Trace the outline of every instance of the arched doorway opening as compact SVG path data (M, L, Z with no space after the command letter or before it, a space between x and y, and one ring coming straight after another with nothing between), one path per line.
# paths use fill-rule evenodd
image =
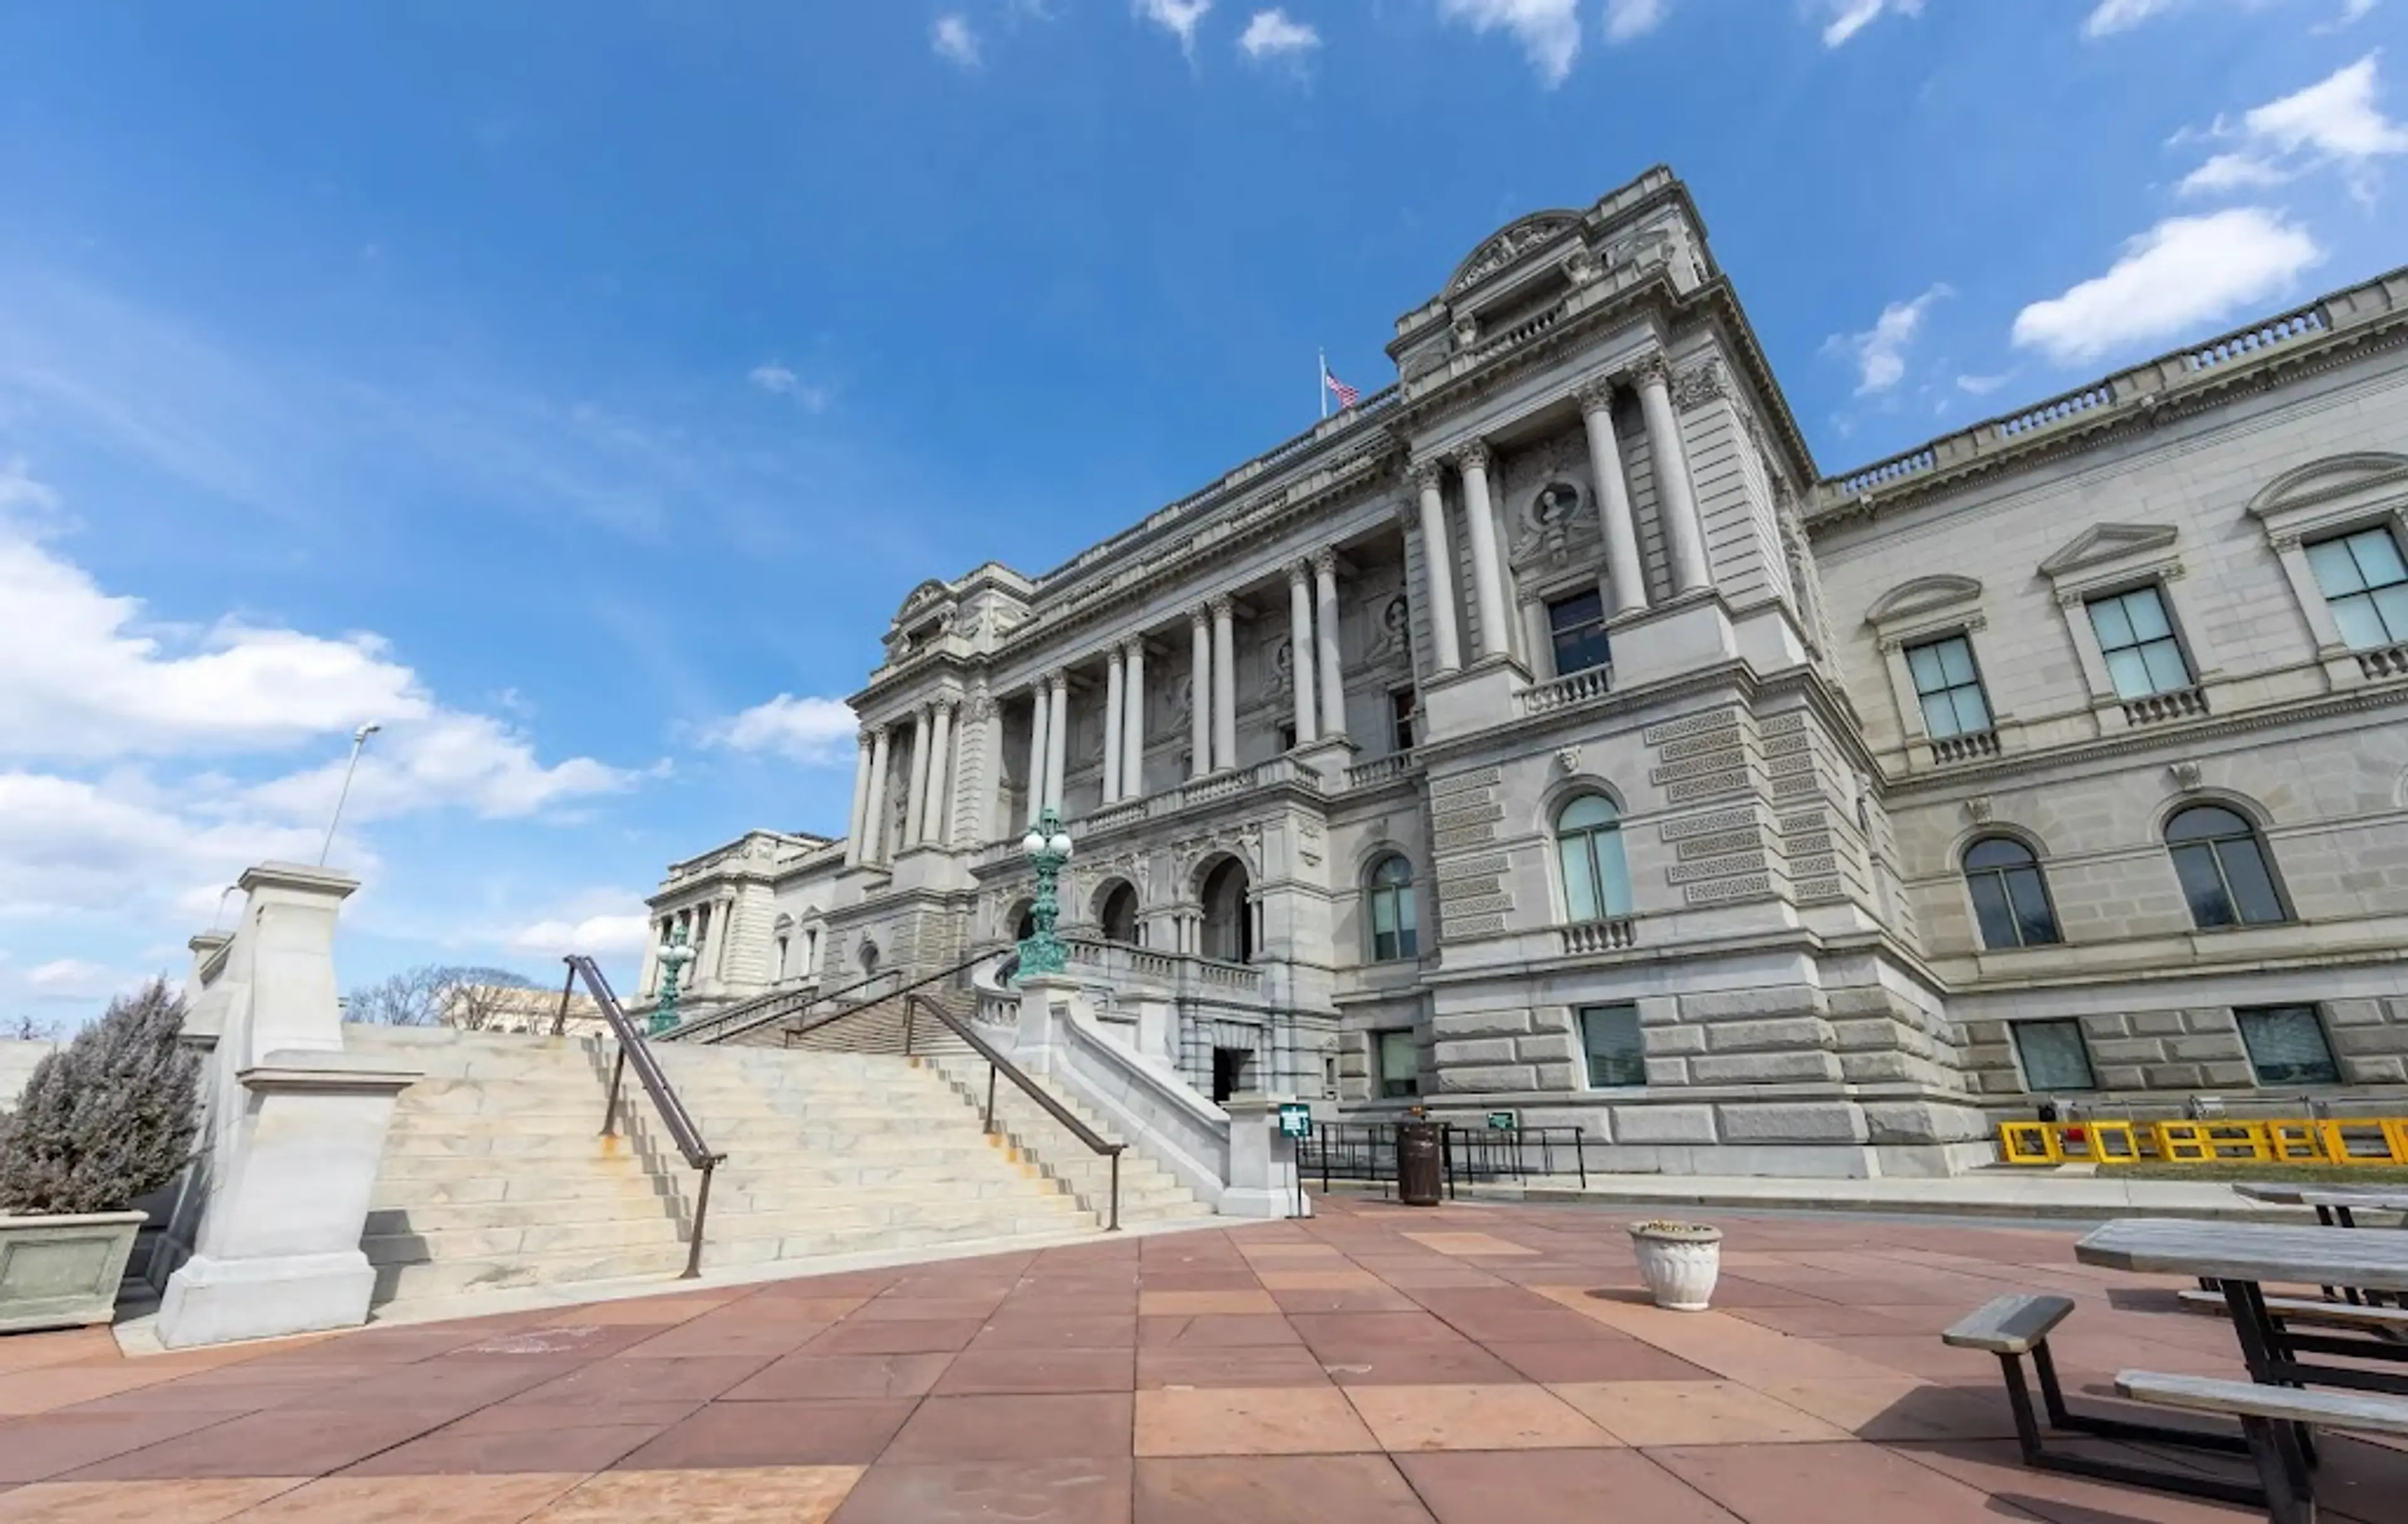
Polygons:
M1024 942L1035 935L1032 900L1022 900L1012 907L1006 918L1010 929L1010 939L1016 942Z
M1200 897L1202 907L1202 956L1230 962L1251 963L1254 949L1249 877L1243 862L1229 856L1212 868L1204 880Z
M1138 897L1134 887L1125 881L1116 881L1107 887L1097 910L1097 922L1103 937L1108 942L1128 945L1138 943Z

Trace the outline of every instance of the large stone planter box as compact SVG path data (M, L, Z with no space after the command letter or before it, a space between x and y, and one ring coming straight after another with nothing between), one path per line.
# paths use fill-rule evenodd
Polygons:
M111 1322L119 1287L146 1213L126 1212L79 1215L0 1216L0 1332L79 1327Z

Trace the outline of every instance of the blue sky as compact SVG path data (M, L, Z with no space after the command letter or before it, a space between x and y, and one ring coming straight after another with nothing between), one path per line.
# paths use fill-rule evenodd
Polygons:
M666 863L755 826L838 830L852 781L850 693L909 587L994 557L1036 571L1312 424L1316 346L1349 382L1383 385L1390 324L1498 223L1542 206L1581 206L1659 160L1686 178L1826 471L1849 467L2400 262L2408 0L946 0L848 6L763 0L524 0L346 7L299 0L17 4L0 10L0 1012L73 1017L130 977L171 968L245 862L316 855L354 725L380 721L333 855L364 877L339 952L347 982L427 960L503 962L546 979L571 942L631 967L642 897Z

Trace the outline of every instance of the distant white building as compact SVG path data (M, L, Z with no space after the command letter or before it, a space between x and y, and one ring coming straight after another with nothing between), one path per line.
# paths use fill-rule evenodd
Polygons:
M607 1033L608 1025L594 999L581 993L569 996L564 1020L562 996L557 989L490 985L459 985L443 991L440 1024L459 1029L549 1035L558 1029L562 1035L583 1037Z
M948 966L1019 934L1031 880L1015 840L1043 804L1058 806L1078 843L1063 907L1079 974L1176 1036L1167 1055L1200 1091L1263 1088L1329 1098L1369 1118L1409 1105L1584 1124L1632 1170L1942 1172L1985 1157L1990 1123L2050 1095L2119 1100L2259 1093L2408 1096L2408 272L2396 272L1833 477L1814 463L1683 183L1658 168L1584 210L1537 212L1498 231L1396 326L1397 383L1041 575L991 564L912 590L854 707L863 723L852 825L843 840L762 830L673 867L651 906L698 950L686 985L696 1009Z

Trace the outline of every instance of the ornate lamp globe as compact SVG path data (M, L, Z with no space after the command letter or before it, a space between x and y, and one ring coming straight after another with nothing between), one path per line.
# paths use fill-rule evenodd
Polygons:
M1045 850L1048 841L1042 832L1033 827L1022 839L1020 844L1025 854L1033 856Z
M681 941L672 942L662 948L658 956L661 962L669 969L681 970L696 956L695 951Z
M1067 832L1058 829L1043 845L1054 855L1067 860L1072 855L1073 844Z

